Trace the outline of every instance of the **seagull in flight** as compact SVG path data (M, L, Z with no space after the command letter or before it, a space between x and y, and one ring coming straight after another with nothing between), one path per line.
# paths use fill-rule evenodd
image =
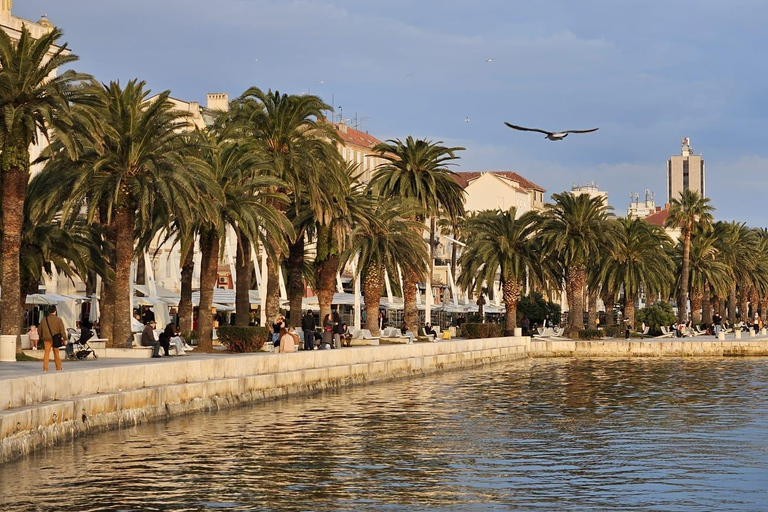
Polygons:
M562 140L570 133L588 133L593 132L598 130L600 128L595 128L584 130L569 130L556 132L552 132L543 130L536 128L529 128L513 125L507 122L503 123L513 129L523 131L530 131L537 132L545 134L547 139L554 141Z

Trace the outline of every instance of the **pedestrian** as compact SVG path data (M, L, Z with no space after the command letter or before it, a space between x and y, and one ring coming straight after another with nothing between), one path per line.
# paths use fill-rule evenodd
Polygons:
M55 306L51 306L47 315L41 325L40 330L40 337L44 344L43 371L48 373L49 361L49 355L52 349L54 352L54 360L57 371L62 370L61 358L59 348L64 345L67 336L67 332L63 320L57 316L57 310ZM56 339L54 344L54 337Z
M272 340L275 347L279 347L281 340L281 334L280 336L281 329L285 328L285 319L282 315L278 314L275 319L272 325Z
M628 318L626 318L624 322L625 324L625 338L628 339L630 338L630 332L631 328L630 319Z
M31 325L28 333L30 344L32 350L36 350L38 349L37 345L40 338L40 335L36 325Z
M301 322L304 340L304 350L312 350L314 347L314 335L316 324L316 320L313 314L312 310L307 310L305 315L302 318Z
M279 352L282 353L293 352L296 350L295 339L285 326L279 331L280 339Z
M160 345L155 336L154 332L156 325L156 321L152 320L146 324L141 336L141 345L143 346L152 347L152 358L157 358L161 357L159 353L160 349Z
M718 313L720 312L715 312L713 316L714 332L715 336L718 336L721 330L722 316Z

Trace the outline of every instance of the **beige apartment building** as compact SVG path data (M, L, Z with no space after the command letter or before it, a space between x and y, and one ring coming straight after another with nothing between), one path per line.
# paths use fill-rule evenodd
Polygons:
M681 154L672 156L667 163L667 203L671 203L672 199L679 199L681 194L685 190L690 190L698 192L702 197L706 197L705 188L705 165L701 155L694 155L693 150L690 145L690 138L686 137L682 139L681 150Z

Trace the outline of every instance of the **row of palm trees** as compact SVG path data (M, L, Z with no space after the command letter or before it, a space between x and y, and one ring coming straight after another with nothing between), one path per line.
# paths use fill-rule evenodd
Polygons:
M629 319L641 293L654 300L676 296L682 305L690 294L695 319L704 299L720 307L736 304L736 296L754 304L766 296L761 245L767 243L765 234L736 224L712 224L708 201L688 192L673 204L668 222L683 229L682 243L675 246L662 230L639 219L614 219L603 199L557 193L543 212L518 215L515 209L465 215L462 190L450 169L462 149L420 139L392 140L373 148L383 160L369 184L360 183L356 166L345 163L338 152L336 130L322 115L331 108L318 97L249 88L205 129L195 129L187 115L174 108L167 90L152 97L142 81L100 83L91 77L69 71L52 80L50 71L76 59L63 46L54 46L62 35L57 29L35 41L25 29L17 43L0 33L0 164L2 184L2 332L19 334L24 295L36 292L40 277L53 266L67 274L80 276L93 289L96 275L102 278L101 332L115 347L130 344L130 263L156 243L177 243L181 254L180 322L186 331L192 327L192 276L196 246L201 256L199 311L210 311L223 238L232 232L237 240L236 273L236 308L247 312L253 279L252 245L267 252L268 286L262 303L270 319L279 311L279 272L286 274L292 325L298 325L306 282L318 295L321 315L329 314L338 271L350 264L359 272L367 311L367 327L375 332L378 306L387 279L403 293L405 326L417 329L416 286L431 270L432 256L424 239L425 226L442 217L466 247L459 261L458 283L476 294L498 281L506 304L506 330L516 327L516 304L526 287L557 293L565 285L569 306L569 332L582 328L585 294L592 323L598 296L610 307L622 296ZM29 148L41 135L51 142L40 159L45 168L29 182ZM198 323L200 347L211 348L211 317L202 313ZM247 326L248 315L238 314L235 322Z

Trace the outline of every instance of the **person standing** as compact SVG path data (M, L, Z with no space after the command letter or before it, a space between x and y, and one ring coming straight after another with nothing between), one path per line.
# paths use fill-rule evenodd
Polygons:
M32 324L30 327L28 334L30 342L31 349L36 350L38 349L37 345L40 338L39 332L36 325Z
M304 350L312 350L314 347L314 334L316 325L316 321L314 316L311 310L307 310L301 321L302 328L304 341Z
M152 355L153 358L157 358L161 357L159 353L160 349L160 343L156 340L154 332L156 325L156 321L152 320L146 324L141 336L141 345L143 346L152 347L153 350Z
M40 327L40 337L44 344L43 371L48 373L49 363L49 356L52 348L54 352L54 360L57 371L62 370L61 358L59 348L53 346L53 336L57 334L61 336L61 343L64 343L67 338L67 333L63 320L57 316L57 311L55 306L51 306L48 314L45 318Z
M713 316L713 319L715 336L718 336L721 329L722 318L719 312L715 312Z

